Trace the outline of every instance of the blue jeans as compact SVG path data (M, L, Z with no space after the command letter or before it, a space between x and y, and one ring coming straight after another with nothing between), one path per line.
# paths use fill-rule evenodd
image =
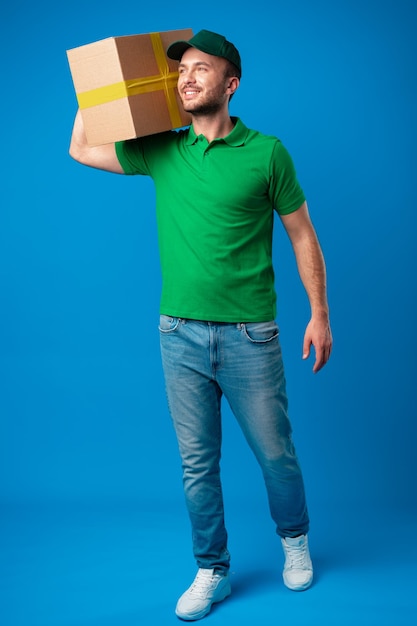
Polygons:
M193 548L198 567L228 570L231 558L228 552L220 471L221 443L221 400L224 395L261 467L266 487L271 516L281 537L295 537L308 531L309 522L302 475L291 437L291 427L287 412L288 405L278 328L275 322L237 323L211 323L161 315L160 326L161 353L169 408L175 429L182 461L184 490L192 528Z

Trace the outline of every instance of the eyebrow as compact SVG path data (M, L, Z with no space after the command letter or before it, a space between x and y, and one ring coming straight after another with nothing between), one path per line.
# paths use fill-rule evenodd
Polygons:
M181 62L179 64L179 68L184 68L188 66L200 66L202 65L207 67L211 67L210 63L203 61L196 61L196 62L189 64Z

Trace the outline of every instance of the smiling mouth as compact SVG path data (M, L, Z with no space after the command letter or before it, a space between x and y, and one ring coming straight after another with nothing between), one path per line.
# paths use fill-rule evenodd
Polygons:
M183 94L186 98L188 97L192 97L198 95L200 92L197 90L185 90L184 89Z

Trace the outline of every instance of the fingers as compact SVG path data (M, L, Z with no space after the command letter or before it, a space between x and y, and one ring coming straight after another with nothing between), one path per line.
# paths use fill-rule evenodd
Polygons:
M304 338L303 349L303 360L307 359L310 355L312 345L314 346L315 352L315 361L313 367L313 373L316 373L322 369L329 359L330 357L332 346L332 338L330 328L327 326L326 330L320 329L320 332L315 332L313 326L309 325Z
M324 351L320 352L316 352L316 359L313 368L313 373L317 373L326 364L327 360L325 357Z
M310 339L306 336L305 335L303 346L303 352L302 356L303 360L309 359L311 346L312 343Z
M319 348L315 348L316 353L316 357L315 362L313 368L313 372L316 373L321 370L328 361L330 357L331 351L331 340L327 342L326 341L325 345Z

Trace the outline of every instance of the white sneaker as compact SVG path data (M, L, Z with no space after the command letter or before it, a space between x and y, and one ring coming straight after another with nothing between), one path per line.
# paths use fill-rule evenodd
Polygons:
M179 599L176 608L176 615L183 620L197 620L208 614L213 604L224 600L231 592L230 582L228 573L224 575L216 573L214 569L204 569L200 568L192 584Z
M294 538L285 537L281 539L285 557L285 562L283 574L283 579L286 586L290 589L296 591L301 591L305 590L311 586L313 578L313 567L309 551L307 534Z

